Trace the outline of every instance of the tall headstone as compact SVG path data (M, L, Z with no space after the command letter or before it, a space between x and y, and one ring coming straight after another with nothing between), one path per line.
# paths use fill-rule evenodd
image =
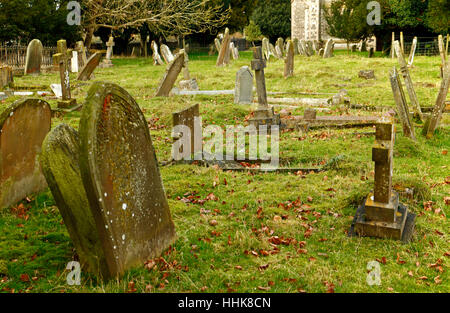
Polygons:
M287 43L285 62L284 73L284 78L286 78L290 77L294 75L294 45L292 41L290 39Z
M333 50L334 42L331 38L327 40L324 51L323 58L328 58L333 57Z
M183 139L187 140L187 145L182 145L180 146L174 144L172 154L174 160L182 160L185 156L188 158L192 156L202 152L203 148L201 140L197 140L195 135L196 129L201 129L201 125L195 125L196 121L196 118L200 118L199 108L199 104L195 105L180 111L172 114L174 131L177 126L185 126L190 129L188 133L173 133L173 138L179 142L183 142ZM190 151L184 150L186 147ZM185 136L188 136L188 138L183 138Z
M141 266L149 259L157 257L176 240L176 235L151 138L146 119L135 100L122 88L114 84L97 82L91 86L84 105L80 122L80 167L83 183L99 235L110 276L114 277L122 274L132 267Z
M446 59L446 52L444 46L443 36L439 34L438 39L438 47L441 59L440 71L441 77L442 78L443 78L444 70Z
M168 46L164 44L163 43L160 47L161 54L163 57L163 58L167 64L171 63L174 59L174 57Z
M169 64L156 92L155 96L169 96L170 92L172 89L185 63L185 53L182 48L176 55L174 61Z
M214 41L215 46L218 53L220 53L221 47L221 43L219 39L220 38L215 38Z
M403 127L403 132L404 136L416 140L413 124L411 123L410 118L409 110L399 76L395 66L393 70L390 74L390 80L395 102L396 102L397 110L401 122Z
M408 67L411 67L413 65L414 59L415 54L417 46L417 37L414 37L412 44L411 49L408 60Z
M230 44L231 40L228 27L227 29L226 27L223 39L221 44L221 48L218 56L216 66L221 66L228 65L230 61Z
M84 66L87 62L88 58L87 60L86 47L85 49L84 45L83 41L78 41L76 44L76 51L78 52L79 58L78 62L80 67Z
M358 211L356 215L354 229L356 233L361 236L367 236L400 240L407 242L411 239L414 227L415 215L408 212L407 207L399 203L399 196L397 192L393 191L392 185L393 165L393 154L395 138L395 125L392 118L384 117L376 126L376 139L372 151L372 159L375 163L375 185L373 193L370 193L362 207Z
M251 104L253 101L253 74L248 66L242 66L236 75L235 92L235 97L234 102L237 104Z
M298 38L295 38L291 41L293 41L294 49L294 54L297 55L300 53L299 50L299 46L298 48L299 42Z
M44 175L60 212L84 269L98 276L108 277L109 273L93 214L90 209L89 202L84 188L79 165L79 140L78 133L72 128L65 124L60 124L47 135L42 145L42 150L40 161Z
M65 40L59 40L57 43L59 53L53 56L54 59L58 60L59 64L59 70L61 83L62 99L58 101L58 108L70 108L76 104L76 99L72 99L71 95L70 82L69 67L69 63L72 59L72 50L67 50L67 44Z
M71 65L71 72L74 73L78 73L79 71L79 65L78 61L79 61L78 51L73 50L75 51L72 52Z
M156 42L154 41L153 40L151 44L153 55L154 65L163 65L164 63L158 51L158 46Z
M87 61L84 65L77 77L77 80L83 81L87 81L90 80L92 74L99 64L102 56L102 54L98 52L92 55Z
M279 58L283 58L283 57L285 53L284 45L284 41L283 38L279 37L276 42L276 47L278 47L281 53L281 56L280 54Z
M405 54L404 44L404 40L403 33L401 30L400 35L400 47L403 54Z
M391 50L390 55L393 60L395 57L395 49L394 45L395 39L395 32L392 32L391 45Z
M41 172L38 158L44 138L50 130L51 126L51 112L50 105L46 102L39 99L27 99L23 100L19 100L8 106L0 106L0 208L4 208L14 204L33 193L39 192L47 187L45 179Z
M416 94L414 88L412 80L410 76L408 67L398 41L395 41L394 44L395 53L396 53L400 67L400 73L402 74L408 93L414 112L415 117L423 121L423 116L419 102Z
M283 57L283 53L281 49L277 44L275 47L275 55L277 59L282 59Z
M36 39L33 39L29 44L27 48L26 62L25 67L24 73L25 75L30 74L39 75L41 71L41 66L43 54L43 46L40 40Z

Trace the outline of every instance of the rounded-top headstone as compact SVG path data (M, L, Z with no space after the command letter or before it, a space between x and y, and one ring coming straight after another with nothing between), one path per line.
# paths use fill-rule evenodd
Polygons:
M0 209L13 204L27 197L29 195L41 191L47 187L45 179L42 174L38 159L43 140L51 128L51 110L48 103L39 99L26 99L19 100L8 106L4 107L0 104Z
M129 268L142 265L148 259L159 256L165 249L175 241L176 236L157 161L146 119L134 99L120 86L109 83L96 82L91 86L84 105L80 122L80 167L83 181L88 198L97 226L111 276L119 275Z
M40 74L43 52L43 46L40 40L36 39L33 39L29 44L27 48L25 71L24 70L25 75L30 74L34 74L36 75Z

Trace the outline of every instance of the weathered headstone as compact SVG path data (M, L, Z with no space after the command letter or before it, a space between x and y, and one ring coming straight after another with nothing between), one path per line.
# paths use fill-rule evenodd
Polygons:
M193 91L195 90L199 90L199 87L196 79L195 78L191 78L189 70L189 58L187 53L185 50L184 57L183 78L183 79L179 84L181 90L189 90Z
M163 57L163 58L167 64L171 63L174 59L174 57L168 46L164 44L163 43L160 47L161 54Z
M113 48L115 45L114 38L111 36L110 36L108 41L106 44L107 48L106 57L105 57L100 65L100 67L105 68L113 67L113 64L111 60L113 55Z
M410 120L409 110L399 76L395 66L393 70L390 74L390 80L395 102L396 102L397 110L403 128L403 132L404 136L416 140L413 125Z
M284 42L283 38L279 37L276 42L276 47L278 47L281 53L281 56L280 54L279 58L283 58L285 51L284 46Z
M425 124L423 131L423 133L427 138L431 138L434 134L435 131L439 124L446 106L445 101L447 97L448 92L450 83L450 62L449 60L444 68L444 77L442 80L438 96L434 107L430 117Z
M400 46L398 41L395 41L394 44L395 53L396 53L400 67L400 73L402 74L408 93L413 109L415 117L423 121L423 116L417 96L415 92L412 80L410 76L406 61L405 61L403 53L401 51Z
M362 52L368 51L367 50L367 45L365 40L361 40L359 47L359 51Z
M225 29L224 37L221 44L221 48L218 56L216 66L221 66L228 65L230 61L230 45L231 39L228 28Z
M331 38L327 40L324 51L323 58L329 58L333 56L333 50L334 42Z
M444 74L444 69L446 61L446 52L444 46L443 36L439 34L438 39L438 47L441 59L440 71L440 75L442 79Z
M185 53L182 48L176 55L174 61L169 64L156 92L155 96L169 96L170 92L172 89L177 79L177 78L185 64Z
M233 42L231 42L230 45L230 49L233 59L234 60L240 59L239 58L239 51L237 47L236 48Z
M293 40L294 50L294 54L297 55L299 54L299 49L298 44L299 46L299 42L298 38L294 38Z
M53 56L54 59L58 60L59 64L59 69L61 85L62 96L62 100L58 100L58 108L70 108L76 104L76 99L72 99L71 94L70 84L69 67L69 62L72 58L72 50L67 50L67 44L65 40L59 40L57 44L59 53Z
M40 40L36 39L33 39L29 44L27 48L27 51L25 67L24 73L25 75L30 74L39 75L41 70L41 66L43 54L43 46Z
M307 55L309 56L313 56L315 53L315 51L313 47L313 41L309 40L307 41L306 42Z
M39 99L27 99L23 100L19 100L8 106L0 106L0 209L12 205L33 193L39 192L47 187L45 179L41 172L38 158L44 138L50 130L51 126L51 110L49 104Z
M78 73L79 71L79 65L78 61L79 59L78 52L74 50L72 53L71 64L71 72L74 73Z
M110 277L121 275L130 268L143 265L145 261L158 256L175 241L176 236L157 161L146 119L135 100L122 88L114 84L96 82L91 86L84 105L80 123L80 167L83 183L96 224L109 271Z
M84 65L77 77L77 80L83 81L87 81L90 80L92 74L99 64L102 56L102 54L98 52L92 55L87 61Z
M163 65L164 63L158 51L158 46L156 42L154 41L153 40L151 44L153 55L154 65Z
M237 104L251 104L253 101L253 74L248 66L244 66L236 73L235 93L235 97L234 102Z
M354 227L354 232L360 236L366 236L395 239L407 242L411 239L414 227L415 215L408 212L407 207L399 203L399 194L392 189L393 161L393 155L395 136L395 125L392 119L386 117L376 125L376 140L372 152L372 159L375 163L375 187L373 193L370 193L365 202L358 210L355 218Z
M270 48L270 43L268 38L264 37L262 40L262 44L263 54L267 62L268 60L269 62L271 53Z
M12 87L13 83L13 72L11 67L9 66L0 65L0 89L2 89L5 87Z
M369 79L375 79L375 77L374 70L363 70L359 71L358 75L360 78Z
M412 44L411 49L408 60L408 67L411 67L413 65L414 59L415 54L417 46L417 37L414 37Z
M283 57L283 53L281 49L277 44L275 47L275 55L277 59L282 59Z
M404 44L404 40L403 33L401 30L400 35L400 45L401 51L404 55L405 53Z
M290 77L294 75L294 45L292 41L290 39L287 43L285 62L284 73L284 78L286 78Z
M390 55L393 60L395 57L395 49L394 45L395 39L395 32L392 32L391 44L391 48Z
M174 133L172 134L175 141L184 143L185 140L187 144L175 145L173 147L172 156L174 160L182 160L185 156L188 158L198 153L203 151L202 146L201 140L195 140L195 136L196 128L199 129L202 127L199 125L195 125L196 120L194 119L200 117L199 108L199 104L195 105L180 111L172 114L173 120ZM178 126L185 126L190 129L188 133L175 133L176 127ZM189 151L185 150L184 151L185 147L190 149ZM187 136L187 139L182 137Z
M254 113L254 117L248 121L250 124L255 126L257 129L262 125L280 125L280 116L274 113L273 107L268 106L264 69L266 66L266 62L262 54L262 47L253 47L253 59L251 64L252 68L255 72L256 85L257 89L258 99L258 106Z
M372 47L370 47L368 51L368 58L373 58L374 54L374 48Z
M40 158L42 169L58 208L69 233L81 262L89 272L99 276L108 277L109 272L94 218L90 208L89 203L82 180L79 165L79 142L78 133L72 128L65 124L60 124L47 135L42 145L42 152Z
M86 49L85 49L83 41L79 41L76 43L76 47L75 49L78 53L79 60L78 61L79 67L80 67L84 66L87 62L87 60Z
M215 46L218 53L220 53L221 47L221 43L219 39L220 38L215 38L214 41Z
M269 48L270 54L274 56L274 57L278 59L278 53L277 53L274 45L273 44L269 43Z

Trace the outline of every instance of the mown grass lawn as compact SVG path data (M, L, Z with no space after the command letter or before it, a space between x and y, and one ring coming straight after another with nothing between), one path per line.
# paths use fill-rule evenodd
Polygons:
M23 204L0 210L0 290L10 292L300 292L450 292L449 263L450 259L449 206L444 199L450 195L450 157L446 152L450 147L450 118L446 115L435 137L427 142L421 134L420 124L416 129L417 143L403 137L399 123L394 159L394 183L398 188L415 187L414 199L401 198L417 216L415 237L411 243L365 238L348 238L347 232L359 203L373 186L374 166L371 160L372 128L314 130L305 135L290 131L281 133L280 154L284 166L308 167L323 164L333 159L338 160L326 172L294 174L252 174L244 172L224 172L213 167L208 168L191 165L162 166L161 171L178 237L176 244L163 254L150 271L143 266L130 271L121 280L102 282L83 272L81 286L66 285L66 263L76 259L76 254L50 191L31 196ZM95 70L95 80L115 82L127 90L136 99L149 121L151 133L159 162L170 159L171 143L171 113L199 102L204 125L213 124L222 126L242 124L251 111L251 106L233 104L233 96L203 96L159 98L152 97L166 67L153 66L151 59L113 59L114 68ZM365 54L356 53L352 55L340 50L333 59L295 57L295 77L283 79L283 61L271 61L266 70L267 91L290 92L336 92L345 87L353 103L395 107L388 76L396 61L381 57L369 59ZM196 77L202 90L233 89L237 70L251 61L251 52L243 52L239 60L224 68L215 68L215 56L191 55L189 64L192 77ZM419 57L415 58L411 74L421 106L434 105L440 83L439 72L440 57ZM59 82L57 73L50 73L38 77L15 77L15 85L46 85ZM381 261L381 286L370 286L366 283L367 263L375 260ZM75 83L75 75L71 75L73 92L79 103L83 101L90 84ZM64 122L78 129L80 112L53 119L53 127ZM376 81L357 78L361 69L375 69ZM334 106L332 114L339 114L348 110ZM189 197L198 200L207 199L197 204L188 201ZM274 245L277 241L273 236L278 236L285 244ZM298 107L292 114L302 114L304 108ZM350 114L370 114L349 109ZM217 220L217 226L210 226L211 220ZM15 99L7 99L3 106ZM56 100L48 100L55 107Z

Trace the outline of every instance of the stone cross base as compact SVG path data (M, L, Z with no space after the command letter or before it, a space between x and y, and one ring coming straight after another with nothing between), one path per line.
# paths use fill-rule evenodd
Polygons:
M255 126L259 130L259 126L266 125L268 126L273 125L280 125L281 123L279 114L275 114L274 111L273 106L272 108L266 109L258 109L254 111L254 117L250 119L249 120L249 124Z
M357 211L350 233L350 235L356 235L364 237L375 237L380 238L400 240L404 242L409 242L413 234L415 223L415 214L409 212L406 206L400 203L398 193L394 192L393 191L391 200L389 204L378 203L373 200L373 194L371 193Z
M59 100L57 104L58 104L58 108L62 109L66 109L74 107L77 104L76 99L71 99L67 100Z

